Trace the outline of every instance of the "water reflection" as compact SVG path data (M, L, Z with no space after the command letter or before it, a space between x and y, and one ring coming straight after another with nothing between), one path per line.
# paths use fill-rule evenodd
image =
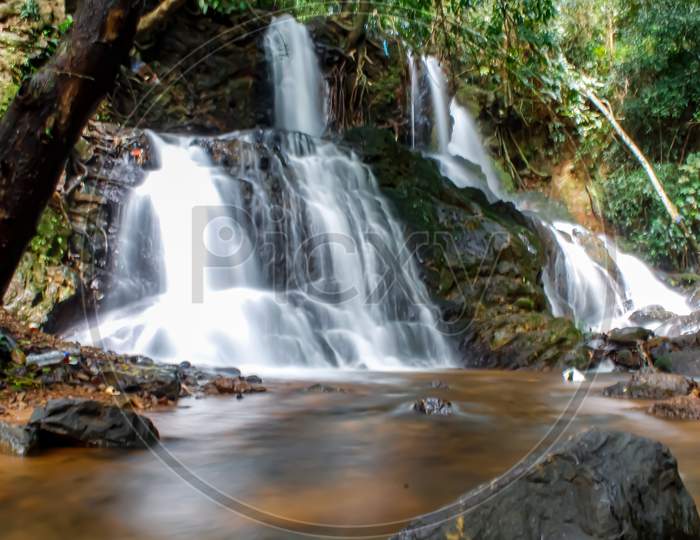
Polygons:
M266 381L273 391L239 401L232 399L183 400L176 412L153 414L168 450L204 482L265 512L295 520L347 526L405 520L451 502L461 494L507 470L533 447L565 408L576 387L563 384L557 374L454 371L438 373L348 373L328 383L347 392L311 393L303 389L313 382L293 380ZM290 538L294 535L257 524L218 506L184 481L147 452L126 454L70 449L31 459L0 457L0 512L4 538L276 538ZM598 398L597 388L616 377L609 374L596 384L573 422L572 431L591 425L630 430L664 441L678 458L685 483L697 500L700 490L700 463L695 444L700 431L698 424L662 421L646 415L637 403ZM451 400L458 410L453 417L428 418L415 415L408 406L416 397L434 394ZM449 385L449 389L432 389L429 383L438 377Z

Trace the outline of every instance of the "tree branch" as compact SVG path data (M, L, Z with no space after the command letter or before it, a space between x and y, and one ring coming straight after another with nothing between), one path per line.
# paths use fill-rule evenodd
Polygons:
M136 30L142 4L142 0L82 0L76 14L74 25L49 62L30 79L24 82L0 123L0 254L0 298L4 293L26 246L35 233L38 220L56 187L68 155L86 123L103 97L112 87L120 64L127 60Z

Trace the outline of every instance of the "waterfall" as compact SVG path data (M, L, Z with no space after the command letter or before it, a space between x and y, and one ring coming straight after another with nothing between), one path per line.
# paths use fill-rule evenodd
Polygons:
M526 194L510 195L504 192L490 158L485 150L475 121L467 110L452 99L449 109L452 127L448 136L442 132L451 124L445 113L448 100L444 73L436 59L429 57L423 60L429 72L430 89L433 108L433 121L440 141L450 138L447 145L440 144L440 151L432 156L440 165L442 173L460 187L476 187L482 190L490 201L503 200L511 202L522 211L528 213L538 222L544 234L550 236L555 248L543 273L543 285L554 316L571 316L581 328L597 331L605 331L614 328L634 325L628 317L638 310L655 304L679 316L690 314L691 310L685 297L669 288L638 258L620 251L612 240L604 235L596 235L581 226L561 220L549 220L546 208L536 207L529 202ZM465 160L479 166L480 171L476 173L459 159ZM659 321L648 323L652 329L662 329Z
M411 52L409 51L407 58L410 80L410 103L411 137L411 147L415 149L416 145L416 131L417 107L419 104L419 89L418 70L416 64L416 60Z
M434 123L434 128L436 132L438 152L441 154L447 152L450 139L450 120L447 96L447 81L443 71L437 59L431 56L424 58L424 63L427 73L430 90Z
M152 294L146 298L125 300L122 294L89 331L99 345L121 352L142 353L160 360L189 360L202 364L266 367L329 367L383 369L414 367L446 367L452 365L452 351L437 327L437 314L404 242L403 230L380 192L372 172L355 155L317 137L323 132L322 77L306 29L288 16L273 20L265 38L267 56L275 85L275 125L289 131L241 132L210 140L149 134L161 168L150 173L128 203L122 223L117 281L134 282L143 252L150 250L163 272L141 274ZM213 158L227 150L226 160Z
M322 135L326 123L324 117L325 83L320 71L317 58L314 52L312 40L305 26L296 22L289 14L273 18L265 36L265 47L270 66L274 90L275 116L275 127L292 131L299 131L314 136Z

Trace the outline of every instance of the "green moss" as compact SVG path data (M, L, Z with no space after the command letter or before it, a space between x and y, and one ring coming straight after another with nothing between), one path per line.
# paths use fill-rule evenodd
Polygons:
M18 266L4 298L5 307L22 321L33 326L41 326L48 318L51 312L57 304L66 300L76 293L78 280L74 272L65 264L68 250L68 241L72 230L62 213L49 206L43 213L37 228L37 233L31 241Z
M0 119L6 113L19 88L19 86L15 83L11 83L4 87L5 88L0 88Z
M578 352L581 335L570 320L551 318L538 275L544 263L544 250L537 234L529 228L527 220L508 203L490 204L479 190L458 188L440 174L436 163L399 145L389 131L370 128L358 128L348 132L345 137L360 153L373 170L381 189L394 205L396 213L406 226L408 232L428 233L430 245L420 250L426 285L434 295L452 307L448 313L451 323L464 330L463 338L469 343L466 350L477 350L481 367L519 367L581 364L585 359Z

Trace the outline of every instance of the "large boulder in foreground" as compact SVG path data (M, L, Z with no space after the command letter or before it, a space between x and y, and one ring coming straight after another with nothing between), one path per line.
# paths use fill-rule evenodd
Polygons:
M45 407L35 409L26 428L36 433L38 447L59 446L81 446L111 448L145 448L156 443L159 438L158 432L150 420L133 412L91 400L60 399L49 401Z
M417 522L396 536L393 540L460 539L498 540L525 539L650 539L671 538L679 540L700 538L700 519L693 501L684 486L678 473L676 461L667 447L657 442L627 433L603 431L594 429L572 437L534 466L512 475L513 483L496 482L473 491L458 502L452 510L442 510L426 522Z

